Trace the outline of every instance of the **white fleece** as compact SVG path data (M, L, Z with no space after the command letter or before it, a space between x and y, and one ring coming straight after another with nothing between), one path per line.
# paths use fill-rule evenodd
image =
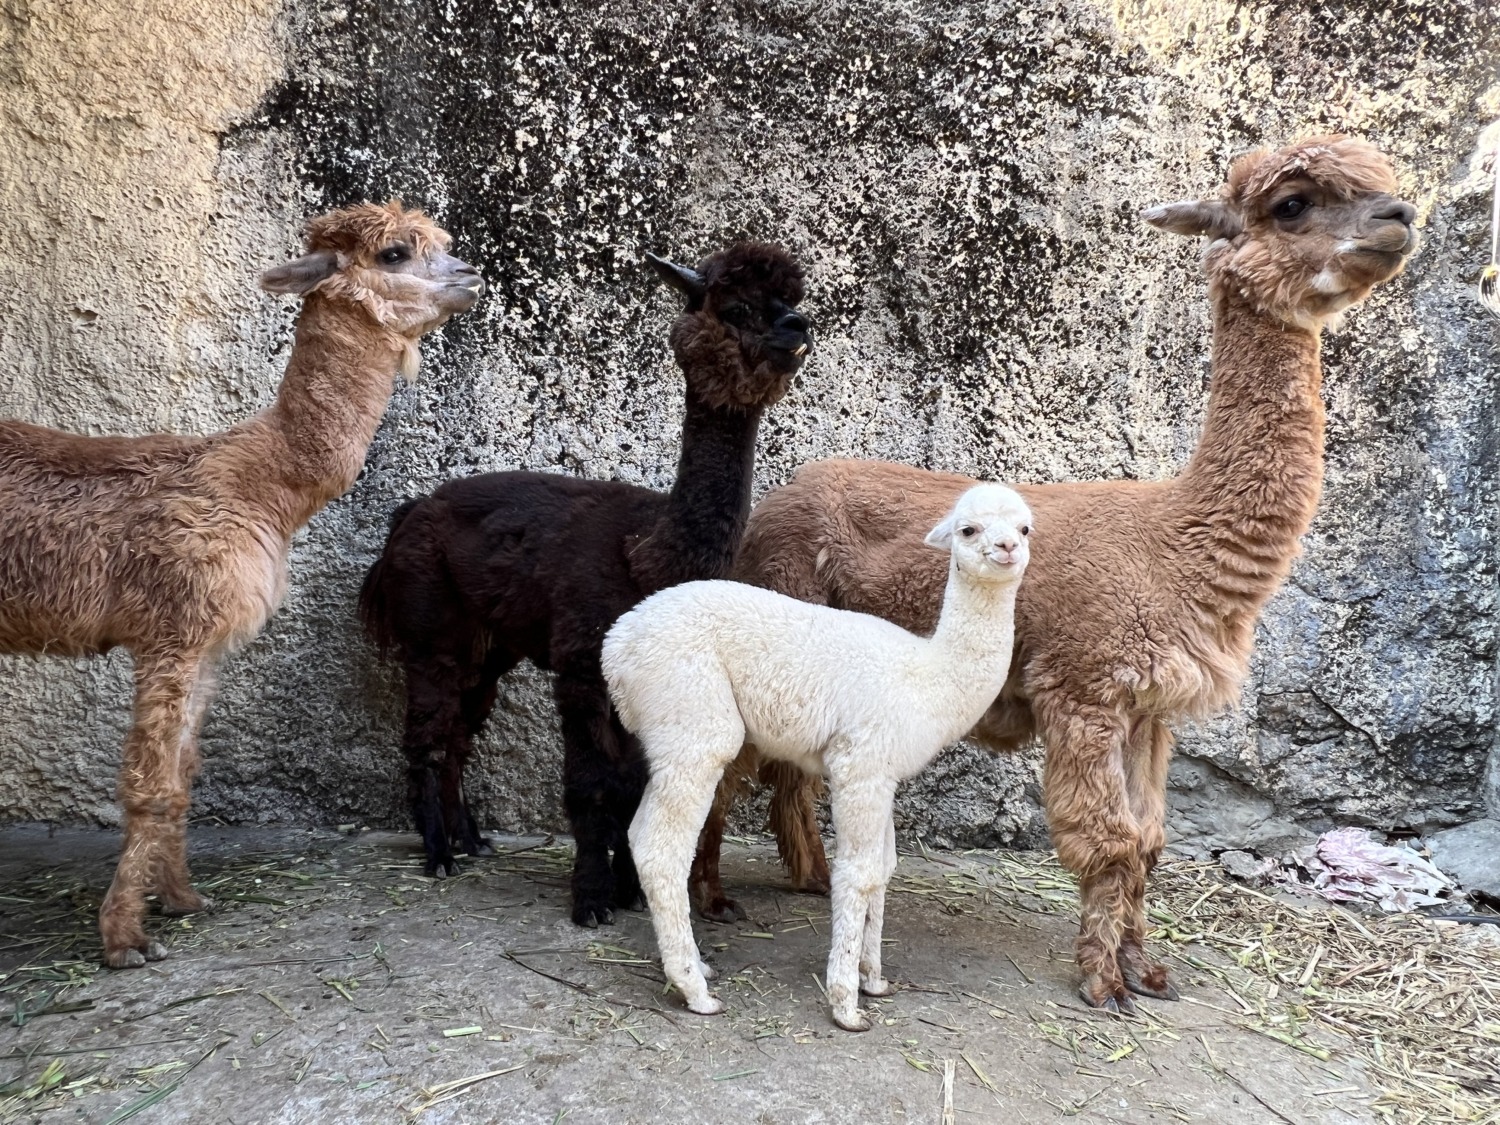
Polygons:
M693 852L720 776L747 741L764 757L784 759L828 779L839 848L832 875L833 938L826 985L836 1023L854 1031L868 1026L857 1006L858 991L881 996L891 991L881 972L880 943L885 889L896 862L892 809L895 787L974 726L1009 674L1016 592L1027 561L1031 514L1015 491L990 483L969 489L926 541L952 554L942 614L932 638L919 637L874 616L803 603L767 590L725 581L692 582L658 592L621 617L605 638L601 662L622 723L641 739L652 776L628 836L653 919L666 973L696 1013L715 1014L723 1005L709 994L691 930L687 883Z

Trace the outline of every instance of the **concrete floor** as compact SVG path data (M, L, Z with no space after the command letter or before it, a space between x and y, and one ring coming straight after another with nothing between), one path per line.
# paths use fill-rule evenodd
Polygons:
M1077 1001L1070 948L1077 915L1066 879L1039 856L982 853L903 856L887 907L887 973L907 986L880 1004L877 1028L856 1036L831 1025L818 984L826 955L828 901L789 893L773 849L760 842L728 847L725 881L750 914L738 925L696 924L729 1010L717 1018L694 1017L663 986L648 915L625 913L614 927L581 931L566 919L568 842L500 838L501 853L444 882L422 878L415 838L391 833L194 828L194 876L222 905L209 916L151 922L171 950L170 959L133 972L100 971L92 916L109 879L118 838L111 831L0 829L0 1014L17 1013L0 1031L0 1121L108 1121L134 1106L136 1121L308 1122L725 1123L764 1125L867 1122L1210 1122L1214 1125L1372 1121L1364 1078L1338 1051L1325 1063L1240 1026L1215 978L1175 961L1183 1003L1142 1002L1143 1017L1129 1022L1098 1015ZM945 1116L945 1063L952 1060L951 1118Z

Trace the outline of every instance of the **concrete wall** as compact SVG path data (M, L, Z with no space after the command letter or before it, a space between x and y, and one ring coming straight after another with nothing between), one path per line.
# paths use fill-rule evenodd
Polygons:
M1197 843L1252 843L1333 820L1427 827L1500 811L1500 759L1495 756L1496 323L1471 298L1488 244L1489 175L1473 162L1481 131L1500 114L1495 3L1244 3L1180 0L691 4L618 15L619 5L441 0L207 0L195 17L158 16L160 5L10 1L3 9L0 413L95 432L217 428L271 400L292 310L252 288L257 271L291 251L301 216L361 198L397 195L433 210L493 284L492 295L428 346L422 381L397 391L360 483L298 538L288 601L265 635L229 663L206 729L197 811L229 820L400 823L399 677L376 660L353 624L354 594L393 504L458 473L524 466L666 486L674 467L681 387L663 342L674 304L638 266L644 248L691 259L741 235L781 240L805 261L820 344L798 385L763 427L758 481L766 489L814 457L864 454L1006 479L1156 478L1176 471L1197 438L1208 370L1207 304L1193 246L1140 225L1139 207L1214 189L1233 152L1320 129L1359 131L1394 154L1427 244L1402 280L1381 290L1325 348L1330 460L1324 506L1291 582L1267 612L1241 709L1184 736L1174 776L1174 830ZM112 777L128 709L126 660L0 660L0 818L112 819ZM956 748L903 794L903 827L958 844L1038 840L1037 763ZM559 746L543 679L522 670L506 685L471 784L487 822L506 828L559 827Z

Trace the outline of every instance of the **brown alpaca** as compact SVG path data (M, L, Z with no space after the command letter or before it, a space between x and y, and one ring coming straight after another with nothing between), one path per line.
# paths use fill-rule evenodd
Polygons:
M450 238L418 211L365 204L315 218L307 226L308 255L269 270L260 281L265 290L305 297L287 370L273 406L227 431L209 436L84 437L14 421L0 421L0 512L7 531L0 547L0 652L83 656L123 646L134 656L135 708L119 780L125 832L119 865L99 915L106 963L115 968L137 967L166 954L143 930L144 896L155 892L167 914L194 912L212 905L191 886L185 851L186 816L199 759L197 737L219 659L257 634L284 595L288 547L293 533L355 481L399 370L415 374L418 339L476 301L484 285L473 268L446 253Z
M1079 877L1083 914L1077 948L1084 1000L1112 1011L1132 1011L1131 993L1174 999L1167 971L1145 953L1144 885L1164 843L1165 782L1172 741L1169 720L1212 713L1233 703L1247 668L1256 617L1286 576L1316 507L1322 482L1324 414L1320 398L1319 334L1324 325L1400 272L1414 244L1412 207L1394 197L1397 182L1386 158L1366 142L1322 136L1275 152L1257 151L1237 159L1219 198L1150 208L1142 217L1164 230L1211 238L1204 260L1213 311L1213 381L1201 443L1180 476L1167 481L1035 485L1018 488L1035 515L1031 565L1017 603L1016 652L1009 681L972 736L995 750L1011 750L1037 735L1046 747L1045 802L1052 838L1063 863ZM943 561L922 547L922 536L973 482L971 478L876 462L832 461L807 466L754 511L734 577L816 602L879 614L913 630L929 631L937 619L945 575ZM783 854L799 883L815 879L822 849L804 776L769 764Z

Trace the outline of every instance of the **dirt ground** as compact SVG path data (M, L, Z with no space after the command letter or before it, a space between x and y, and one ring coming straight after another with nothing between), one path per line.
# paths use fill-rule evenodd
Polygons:
M1124 1021L1087 1010L1076 997L1071 950L1077 907L1070 880L1042 855L979 852L903 855L887 906L887 972L905 987L878 1005L878 1026L861 1035L834 1028L819 989L828 933L828 901L790 893L773 849L759 840L728 846L725 881L750 914L738 925L695 924L729 1010L717 1018L694 1017L664 987L648 915L625 913L613 927L581 931L566 919L568 840L499 838L500 853L443 882L423 878L415 838L393 833L194 828L193 865L199 886L220 901L212 915L150 922L172 954L141 971L100 970L93 914L111 874L118 837L112 831L0 829L0 1121L388 1122L666 1123L1041 1122L1066 1118L1112 1122L1311 1123L1373 1120L1370 1085L1336 1034L1314 1034L1294 1048L1248 1026L1222 986L1212 951L1171 945L1182 1003L1142 1001L1140 1018ZM1307 1053L1311 1042L1328 1048L1328 1061Z

